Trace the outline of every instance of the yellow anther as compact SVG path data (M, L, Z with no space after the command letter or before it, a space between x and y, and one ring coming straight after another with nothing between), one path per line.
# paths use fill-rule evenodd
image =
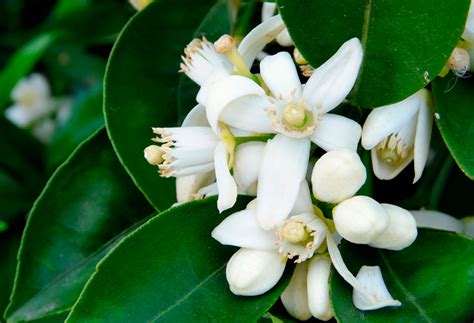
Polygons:
M234 136L228 126L221 122L219 122L218 126L219 128L220 140L224 143L229 157L228 160L228 165L229 169L233 167L234 154L236 145L236 141Z
M155 145L151 145L147 147L146 147L144 151L144 156L147 161L149 164L158 166L159 165L164 161L163 156L164 152L160 146Z

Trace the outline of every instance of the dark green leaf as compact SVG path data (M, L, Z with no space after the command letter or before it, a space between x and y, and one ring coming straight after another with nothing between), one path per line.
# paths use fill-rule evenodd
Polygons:
M470 0L453 1L435 0L401 0L397 1L387 0L344 0L340 1L326 0L278 0L280 11L293 40L302 54L313 66L317 67L335 53L342 43L353 37L360 38L364 48L364 59L358 80L353 90L353 101L363 107L372 108L400 101L422 88L439 74L463 32Z
M139 192L137 191L117 160L103 129L80 146L63 165L59 167L36 202L29 216L21 244L18 267L11 301L5 315L8 321L13 321L38 318L60 313L70 308L85 281L81 271L74 272L78 265L87 261L106 242L139 219L151 212L150 207ZM71 272L70 281L66 281L69 289L57 289L61 296L56 299L45 293L48 297L41 299L35 298L58 279ZM27 312L30 305L33 312ZM52 299L56 301L48 303Z
M211 321L220 322L254 322L263 315L278 298L285 286L286 278L268 293L259 297L243 297L235 296L229 291L225 276L225 267L227 261L236 249L222 246L210 236L212 229L230 212L220 215L216 208L216 198L193 202L165 211L145 224L122 241L99 265L96 272L89 281L68 318L68 322L146 322L150 321L181 322ZM244 204L241 199L236 208L242 208Z
M386 251L348 243L343 243L341 249L342 256L351 271L355 274L362 265L379 265L388 289L393 297L401 301L402 307L385 308L373 311L359 311L352 304L352 289L338 274L334 273L331 278L332 300L338 322L405 322L466 322L474 317L474 309L472 305L472 295L474 295L474 240L448 232L426 230L419 230L418 237L413 245L401 251Z
M0 257L0 313L2 313L8 304L10 294L13 283L15 273L16 257L20 241L19 237L14 233L0 233L1 254Z
M212 0L195 1L189 0L181 1L178 7L174 0L161 0L151 4L132 18L121 33L114 47L109 61L105 79L105 103L104 107L107 129L119 158L138 186L157 209L165 209L175 201L173 181L160 178L156 172L156 168L147 164L143 157L143 149L151 143L151 126L176 126L178 121L177 91L179 76L178 72L180 60L183 50L193 37L194 33L207 13L216 2Z
M436 123L447 146L458 165L465 173L469 178L474 179L474 141L474 115L473 102L474 80L471 78L458 78L449 73L445 78L437 78L433 83L432 88L436 113L435 118Z

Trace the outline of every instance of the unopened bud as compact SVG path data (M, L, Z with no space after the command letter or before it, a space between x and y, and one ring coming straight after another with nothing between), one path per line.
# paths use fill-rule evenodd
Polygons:
M331 203L338 203L354 195L366 181L366 169L357 153L348 149L338 149L325 153L316 163L313 169L311 180L312 182L312 190L315 198L321 201Z
M333 209L333 219L337 231L344 239L357 244L366 244L370 243L375 239L383 232L387 229L390 223L390 218L383 206L371 198L366 196L356 196L342 202Z
M312 317L310 310L308 306L308 293L307 291L308 287L307 283L308 269L308 261L302 263L298 263L296 266L289 284L281 296L281 300L285 308L291 316L303 321L307 320Z
M327 255L316 255L309 263L307 282L308 298L308 302L311 313L313 316L320 320L327 321L331 319L334 315L330 299L329 280L331 264L331 258Z
M159 165L163 162L163 155L164 153L161 147L156 145L151 145L147 147L146 147L144 151L144 156L147 161L149 164L158 166Z

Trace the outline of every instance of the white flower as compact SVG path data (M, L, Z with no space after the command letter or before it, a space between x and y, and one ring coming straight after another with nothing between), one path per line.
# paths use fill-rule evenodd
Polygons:
M275 14L277 10L277 6L276 3L274 3L264 2L262 6L261 18L263 22L269 19ZM283 47L287 47L294 46L294 44L289 33L287 28L286 28L281 32L279 33L276 39L277 43Z
M338 149L326 153L318 159L313 169L311 179L313 195L320 201L331 203L338 203L354 195L362 186L366 180L366 169L357 153L348 149Z
M234 178L238 187L243 194L255 196L257 192L258 176L266 143L254 141L253 142L249 142L238 145L235 151L234 166Z
M427 90L423 89L400 102L374 109L369 115L363 127L362 136L362 146L371 152L374 173L380 179L387 180L392 179L396 176L413 160L415 173L414 182L418 181L421 176L427 160L433 120L431 95Z
M421 228L429 228L462 233L464 230L464 226L462 222L458 219L452 216L445 213L439 211L429 210L412 210L410 211L414 218L418 227Z
M139 11L143 9L153 1L154 0L129 0L129 2L135 9Z
M19 81L12 91L11 95L14 105L8 108L5 112L6 118L19 127L24 128L29 126L51 113L54 107L50 95L50 87L45 77L40 74L35 73Z
M257 211L259 223L266 229L272 228L277 223L286 218L295 200L299 184L306 174L311 140L325 150L341 148L356 149L361 130L357 123L345 117L327 113L341 103L350 91L357 77L362 58L362 48L358 39L354 38L343 44L336 54L314 72L303 90L294 63L288 53L281 53L265 58L260 65L261 76L272 93L268 96L264 89L251 79L236 75L227 77L215 83L209 91L206 112L211 127L216 130L220 120L231 126L258 133L278 133L267 145L258 180L258 204Z
M471 43L474 43L474 1L472 0L471 0L471 4L469 9L468 16L466 22L465 29L462 35L462 38L467 41Z

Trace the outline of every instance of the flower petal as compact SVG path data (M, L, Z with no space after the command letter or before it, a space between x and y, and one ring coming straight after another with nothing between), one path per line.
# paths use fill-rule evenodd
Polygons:
M274 15L277 8L277 7L276 3L274 3L264 2L262 5L261 20L264 21L268 20L269 19Z
M204 127L209 127L209 123L208 123L206 114L206 110L204 106L200 104L198 104L188 113L184 120L182 124L182 127L189 127L193 126Z
M271 229L278 225L287 218L295 203L302 180L305 178L308 163L310 148L310 141L303 139L294 139L278 133L273 139L268 142L265 150L258 181L257 199L257 219L264 229Z
M262 142L249 142L238 145L235 151L234 164L233 168L234 170L234 177L238 187L242 191L246 194L255 196L257 192L258 175L266 144Z
M30 113L29 108L21 105L15 105L11 106L5 110L5 117L12 123L21 128L24 128L30 125L34 120L36 116L35 115Z
M326 255L318 255L309 261L308 278L307 276L308 285L307 283L308 302L310 310L313 316L320 320L326 321L332 318L334 314L331 304L330 298L329 281L331 262L330 257Z
M415 138L414 149L414 169L415 175L413 183L418 181L422 174L427 160L430 143L433 120L432 103L431 94L426 89L422 89L421 92L418 92L421 97L417 121Z
M410 210L411 213L414 217L418 228L430 228L461 233L464 229L463 223L458 219L442 212L429 210L417 210L419 211Z
M281 300L285 308L291 316L299 320L308 320L312 315L309 308L308 303L307 281L308 271L308 262L306 262L297 264L293 273L291 280L289 284L281 296Z
M218 121L225 108L231 103L238 104L237 100L244 100L240 106L244 106L250 102L244 98L250 96L256 96L265 97L265 91L253 81L245 77L237 75L233 75L220 80L213 85L209 92L206 108L207 119L208 119L210 125L216 134L218 134ZM239 115L235 115L235 120L227 118L227 122L232 125L233 121L240 122ZM260 107L252 107L253 108L257 109Z
M225 145L223 142L219 142L215 150L214 157L215 170L216 178L219 194L218 201L217 201L219 212L222 212L230 208L235 204L237 197L237 186L229 170L228 166L227 153Z
M250 296L260 295L266 292L275 286L283 274L286 262L276 251L271 251L250 249L242 248L233 255L229 261L226 268L226 276L230 289L235 295Z
M294 98L297 100L301 97L301 83L293 60L287 52L281 52L274 55L268 56L260 62L260 72L263 79L275 98L287 100Z
M238 50L242 57L245 62L250 69L258 53L262 51L267 44L272 41L285 29L285 25L280 15L276 15L261 23L245 36L238 48Z
M474 216L468 216L461 219L462 224L463 222L464 227L463 234L472 238L474 238Z
M380 159L378 154L376 148L371 149L371 155L372 165L373 171L377 178L383 180L390 180L394 178L410 164L414 157L413 151L411 149L408 155L403 161L402 163L393 165L387 163Z
M212 232L212 237L223 245L230 245L240 247L262 250L276 250L277 237L273 232L264 230L261 228L256 219L256 211L253 209L247 209L233 214L224 219Z
M392 133L396 132L409 122L416 114L419 108L420 96L416 93L401 102L377 108L371 111L363 126L362 135L362 146L367 150L371 149Z
M287 28L286 28L280 33L279 33L276 39L277 43L281 46L286 47L294 46L294 43L289 33Z
M312 202L311 195L308 184L306 180L303 180L300 185L299 192L296 200L290 215L296 215L304 213L314 213L313 208Z
M348 118L333 114L325 114L312 134L311 140L318 146L327 151L345 148L357 151L357 147L361 136L362 129L358 123Z
M377 299L375 303L367 299L355 288L353 292L353 302L356 308L363 310L373 310L388 306L401 306L401 302L394 300L387 289L383 279L380 267L376 266L362 266L357 274L356 278L365 289L367 291Z
M322 113L328 112L336 107L344 100L351 90L357 78L362 60L363 54L363 50L360 41L356 38L352 38L344 43L332 57L317 69L315 69L305 86L303 92L303 98L314 107L318 108L317 112Z
M199 189L206 186L212 182L215 178L215 173L212 171L199 174L180 177L176 177L176 189L177 203L183 203L194 200L197 193Z

